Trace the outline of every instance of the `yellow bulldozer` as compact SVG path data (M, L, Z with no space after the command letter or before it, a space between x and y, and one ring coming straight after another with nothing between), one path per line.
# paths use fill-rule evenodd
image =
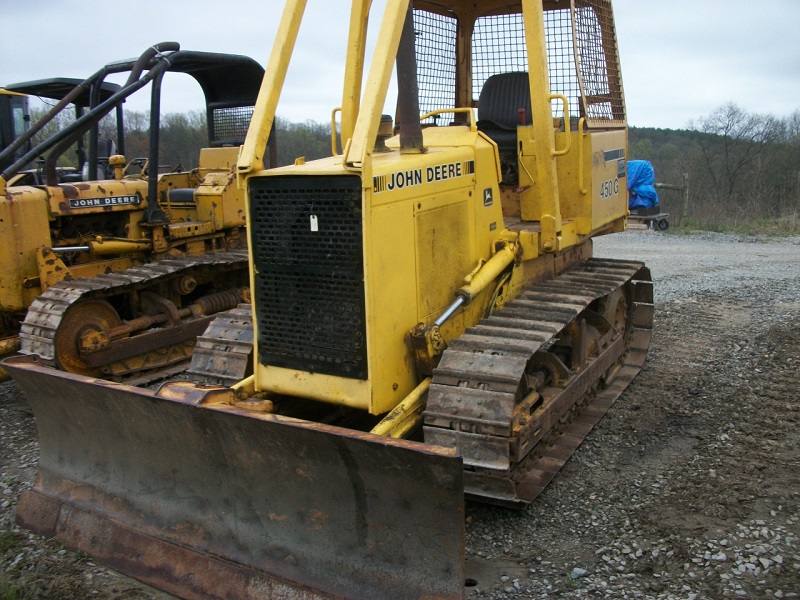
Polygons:
M72 372L136 382L160 377L188 361L194 341L216 312L237 307L248 286L243 192L237 188L234 168L239 147L243 141L265 70L250 57L180 50L179 44L168 42L151 47L137 59L110 63L84 81L59 78L14 84L8 90L59 100L49 113L7 145L0 157L0 235L4 241L0 253L4 270L0 280L0 354L33 353L57 367ZM196 167L166 166L159 159L160 106L164 76L173 73L189 74L201 87L205 97L208 139ZM127 97L150 85L149 151L146 157L125 157L122 105ZM72 105L76 110L75 120L31 148L31 137ZM99 121L112 111L116 112L116 141L99 139ZM77 148L78 167L63 167L63 158L71 148ZM106 80L109 76L128 73L128 80L123 87Z
M332 128L331 157L267 170L265 149L305 6L304 0L287 1L247 136L236 163L237 178L246 193L252 306L218 318L204 335L206 352L191 369L206 379L239 380L228 386L174 380L152 391L53 370L33 356L5 361L35 411L41 442L39 477L17 507L19 523L182 598L464 598L465 497L512 507L526 506L543 489L642 367L648 347L653 315L652 282L643 263L592 257L592 237L626 229L626 115L611 2L607 0L387 0L381 17L369 0L352 2L340 123ZM381 18L369 69L366 25ZM393 119L383 113L396 70L397 111Z

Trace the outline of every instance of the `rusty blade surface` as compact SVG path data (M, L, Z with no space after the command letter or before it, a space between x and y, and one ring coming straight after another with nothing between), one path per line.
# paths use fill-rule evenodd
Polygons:
M148 583L185 598L463 598L464 575L464 506L461 458L450 450L271 415L255 418L235 408L219 409L161 397L150 391L52 370L28 356L9 360L4 364L23 390L36 415L41 448L37 483L19 503L18 521L34 531L60 539L66 545Z

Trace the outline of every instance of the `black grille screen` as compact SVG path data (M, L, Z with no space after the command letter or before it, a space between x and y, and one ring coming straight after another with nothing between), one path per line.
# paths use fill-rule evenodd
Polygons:
M249 185L251 213L250 228L256 272L254 299L258 324L258 344L259 360L262 364L359 379L367 379L366 336L363 272L361 178L350 176L284 176L251 179Z
M254 110L254 106L242 106L238 107L216 108L212 110L212 124L213 128L212 137L212 143L216 145L223 144L239 145L243 143L246 136L250 121Z

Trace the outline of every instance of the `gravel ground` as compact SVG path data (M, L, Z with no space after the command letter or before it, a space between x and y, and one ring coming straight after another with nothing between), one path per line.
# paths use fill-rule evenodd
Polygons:
M467 552L468 598L795 598L800 597L800 436L797 432L800 349L800 238L768 239L711 234L671 235L644 231L613 235L596 241L595 255L646 260L656 282L655 332L648 361L639 376L598 425L549 488L527 510L516 512L471 503L467 504ZM165 599L170 598L15 526L13 516L19 493L33 483L37 458L35 423L14 383L0 384L0 600L43 598Z
M710 234L678 236L644 232L629 232L600 239L595 244L595 255L646 260L652 271L656 293L655 329L649 357L643 371L603 419L553 483L528 509L520 514L468 504L467 547L468 571L476 582L468 598L550 598L573 597L646 598L797 598L800 587L800 438L798 434L798 366L800 354L800 239L745 238Z

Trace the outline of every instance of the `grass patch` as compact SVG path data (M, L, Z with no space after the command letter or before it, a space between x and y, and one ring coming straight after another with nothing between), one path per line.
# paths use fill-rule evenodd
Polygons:
M16 574L0 574L0 600L21 600L44 599L73 600L85 600L87 596L87 589L81 585L79 577L73 575L69 576L60 576L39 572L21 572Z
M0 576L0 600L23 600L30 597L29 595L24 595L24 592L17 585L10 581L9 582L5 576Z
M0 554L4 553L15 548L18 545L19 541L16 535L11 531L5 530L0 533Z
M800 235L800 219L792 216L778 219L762 219L747 221L743 221L720 219L686 219L679 225L672 224L667 233L689 234L702 231L720 233L727 233L743 235L763 235L779 237L784 237Z
M18 481L18 477L15 475L9 474L5 474L0 481L6 486L10 486Z

